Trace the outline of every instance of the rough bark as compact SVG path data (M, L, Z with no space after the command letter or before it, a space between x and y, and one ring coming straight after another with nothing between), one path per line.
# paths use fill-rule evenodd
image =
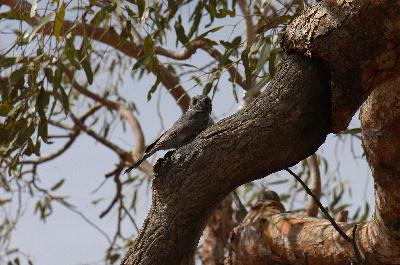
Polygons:
M399 204L400 196L400 94L400 78L386 82L374 90L362 108L361 116L363 145L372 170L375 183L375 195L376 207L374 215L369 222L359 224L356 233L357 244L364 258L363 264L400 264L400 208ZM350 264L354 259L354 255L351 245L343 239L331 225L326 220L306 217L289 213L284 213L284 209L268 202L263 202L254 206L239 227L235 229L233 248L228 264L242 265L316 264ZM351 237L355 224L341 223L342 228Z
M373 91L371 95L362 107L361 111L362 133L362 140L364 149L371 168L375 183L375 200L376 208L372 219L365 232L365 244L369 243L367 258L378 261L385 264L400 264L400 152L400 77L383 84Z
M122 264L187 264L194 251L209 214L219 201L238 186L249 181L263 177L282 168L289 166L310 155L324 142L330 126L330 109L328 84L325 69L322 65L300 55L290 55L267 90L246 108L212 126L197 137L194 141L162 159L158 161L154 168L153 195L152 207L140 234Z
M230 192L243 183L257 179L294 164L315 152L324 141L327 133L345 128L352 115L374 88L399 74L399 23L400 1L362 1L329 1L317 5L298 18L288 30L283 43L287 52L301 51L315 59L309 59L298 54L290 54L265 91L253 102L237 113L219 122L202 133L192 142L159 160L154 168L153 197L152 206L139 236L123 261L125 265L142 264L188 264L192 257L199 238L212 209ZM329 254L344 262L331 264L348 264L352 257L352 246L339 237L331 225L324 220L283 214L282 225L277 242L288 234L296 245L286 245L281 254L299 259L301 264L305 262L302 252L289 252L303 245L307 252L319 253L324 250L325 264L330 264ZM372 235L380 230L366 224L359 227L356 238L365 238L362 233ZM329 68L332 75L330 80L324 66L314 58L320 58ZM345 225L344 229L350 233L351 225ZM329 79L332 90L332 97L329 88ZM362 249L362 253L368 253L366 249ZM335 121L332 127L331 118Z
M331 72L332 106L332 126L333 132L338 132L346 128L352 117L362 103L373 89L383 82L397 75L400 69L400 61L398 60L400 32L400 19L398 15L400 11L400 1L382 0L326 0L308 10L302 15L295 19L287 29L282 43L284 48L288 52L295 51L304 53L313 58L321 59L329 68Z

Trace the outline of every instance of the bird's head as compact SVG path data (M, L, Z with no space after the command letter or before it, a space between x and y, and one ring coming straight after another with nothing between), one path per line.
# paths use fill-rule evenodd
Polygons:
M192 96L191 102L189 108L189 110L197 110L206 111L210 114L212 110L212 104L211 100L208 96L204 95L198 95L193 97Z

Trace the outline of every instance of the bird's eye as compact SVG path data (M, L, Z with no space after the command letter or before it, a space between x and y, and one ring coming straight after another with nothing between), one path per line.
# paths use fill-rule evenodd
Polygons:
M192 99L192 104L195 105L197 104L197 99L195 98Z

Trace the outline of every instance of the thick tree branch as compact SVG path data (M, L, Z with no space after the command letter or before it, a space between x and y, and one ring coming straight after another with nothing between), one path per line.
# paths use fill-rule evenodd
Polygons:
M315 60L310 60L295 54L289 56L268 87L258 98L247 107L204 131L192 142L167 155L155 165L155 178L153 184L153 200L151 209L140 234L122 263L126 265L141 264L187 264L191 259L202 230L211 211L223 197L240 185L294 164L312 154L324 141L327 134L333 129L339 132L375 86L399 74L399 59L376 64L388 52L397 56L400 39L394 29L398 23L399 2L374 0L334 1L329 0L321 3L310 9L289 27L283 42L286 50L291 52L299 50L323 61L332 73L333 79L329 80L325 67ZM316 263L311 260L304 261L304 256L300 256L301 262L316 264L329 264L330 258L344 263L350 261L353 256L352 245L340 237L336 230L325 220L303 217L307 222L294 223L297 217L278 215L283 224L277 236L296 238L296 244L307 253L317 253L321 256L324 249L309 238L321 239L337 251L326 253L324 263ZM290 256L284 240L275 239L277 243L283 243L281 259L297 262L297 252ZM366 225L360 225L356 232L357 243L362 246L360 239L365 232ZM343 225L343 229L351 237L354 225ZM333 90L332 102L329 87L330 80ZM339 93L351 96L336 97ZM335 118L333 128L330 119Z
M152 208L140 234L123 264L186 264L193 255L196 244L209 215L215 205L239 185L264 176L275 171L293 164L310 155L323 143L329 130L330 122L329 118L330 110L327 76L323 66L298 55L291 55L287 60L266 91L246 108L234 115L221 121L200 134L193 142L184 146L156 164L153 186L153 199ZM294 126L297 130L289 130Z
M354 230L352 233L354 234L353 237L348 236L336 222L334 218L330 215L327 209L323 206L319 200L319 199L308 187L302 180L302 179L289 169L286 169L303 187L306 190L307 194L311 196L314 202L325 216L331 224L340 235L345 240L352 245L355 256L355 259L352 259L357 261L357 263L361 263L362 258L356 242L355 234ZM355 225L354 229L355 231L357 227Z
M386 80L395 77L400 71L400 60L397 60L399 51L399 23L398 19L399 9L399 3L395 1L381 0L358 0L344 1L338 0L330 1L326 0L309 9L302 15L296 18L287 28L282 43L286 52L297 51L322 60L329 68L331 72L332 102L332 110L333 132L339 132L347 127L351 118L373 89Z
M376 88L361 108L362 138L362 143L369 163L371 167L375 185L375 203L376 207L372 219L364 231L359 231L364 235L362 243L365 247L366 257L373 262L384 264L400 264L400 227L399 223L400 217L400 145L400 77L390 80Z
M398 222L400 214L399 200L400 178L399 156L400 152L399 126L400 116L400 77L389 80L374 90L362 107L361 116L363 145L372 170L375 183L375 193L376 209L370 221L366 223L354 224L339 224L350 238L355 234L358 247L361 251L364 258L363 264L400 264L400 235ZM280 211L271 212L270 205L255 205L241 226L235 230L234 252L231 256L229 264L242 265L270 265L305 263L318 265L329 264L349 264L352 259L352 250L325 220L305 217Z

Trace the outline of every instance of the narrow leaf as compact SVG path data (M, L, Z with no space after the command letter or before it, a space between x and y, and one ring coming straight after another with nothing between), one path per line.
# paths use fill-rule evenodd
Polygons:
M53 13L51 13L44 17L39 20L36 26L34 26L31 33L28 38L28 42L31 42L33 38L34 38L36 34L44 25L50 21L53 15Z
M64 184L65 180L66 179L62 179L59 181L51 187L51 191L54 191L58 189Z
M160 78L157 77L157 79L155 83L153 85L149 91L147 95L147 100L150 101L153 93L157 90L157 88L161 81Z
M263 68L266 62L270 52L270 47L271 47L269 42L267 41L266 41L263 46L260 53L260 56L257 63L255 70L253 71L253 75L257 76Z
M252 90L257 91L257 92L261 90L267 83L270 79L270 77L271 76L267 75L265 76L256 84Z
M93 82L93 74L90 63L87 59L86 59L81 62L82 68L83 68L87 78L89 84L92 84Z
M54 28L54 33L57 40L58 42L61 32L64 21L65 13L65 6L63 1L56 15L56 17L54 23L55 23Z

